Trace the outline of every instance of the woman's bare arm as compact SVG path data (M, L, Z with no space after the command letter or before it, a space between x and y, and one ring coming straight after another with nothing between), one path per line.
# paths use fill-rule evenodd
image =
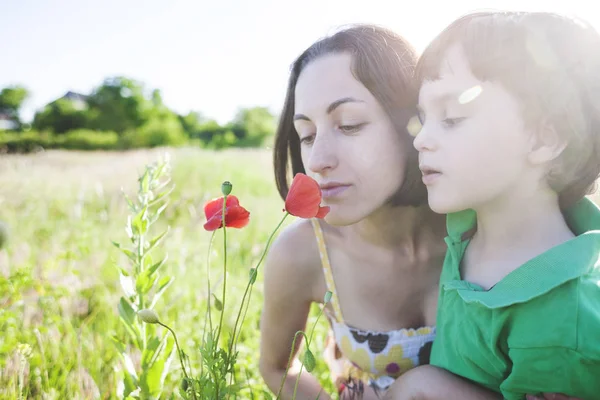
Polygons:
M260 331L260 371L268 387L277 395L289 361L294 337L297 331L305 329L311 303L314 299L315 286L318 281L318 274L321 273L314 235L309 221L303 220L285 229L275 241L266 259L264 273L264 300ZM304 370L300 376L295 398L301 400L330 399L329 395L324 393L317 379ZM281 399L292 399L298 371L291 366L281 393ZM303 339L299 334L293 350L294 360Z

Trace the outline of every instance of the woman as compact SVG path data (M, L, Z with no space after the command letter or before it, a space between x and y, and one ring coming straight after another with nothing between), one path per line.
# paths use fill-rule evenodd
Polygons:
M377 398L403 373L419 365L428 363L430 347L435 337L435 320L439 277L445 251L445 218L429 210L410 130L416 120L416 91L412 81L417 53L402 37L376 26L361 25L341 31L310 46L293 64L286 98L276 137L274 156L275 175L280 194L284 198L288 190L288 163L294 173L303 172L314 178L321 186L324 205L331 207L325 220L299 220L281 233L272 247L265 265L264 308L261 325L260 371L270 389L277 394L285 374L295 333L305 328L311 302L322 303L326 292L334 293L326 308L336 346L328 361L342 398L348 398L358 393L367 399ZM304 370L299 379L295 399L329 399L315 378ZM298 372L289 370L280 397L291 400ZM297 339L295 353L302 342Z

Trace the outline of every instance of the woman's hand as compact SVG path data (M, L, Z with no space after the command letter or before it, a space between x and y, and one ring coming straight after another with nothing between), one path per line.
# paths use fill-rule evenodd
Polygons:
M356 382L345 386L340 396L340 400L382 400L382 395L377 393L372 387L368 385Z
M438 399L451 400L502 400L501 395L467 381L443 369L428 365L424 365L412 369L408 371L396 380L383 398L386 400L434 400Z

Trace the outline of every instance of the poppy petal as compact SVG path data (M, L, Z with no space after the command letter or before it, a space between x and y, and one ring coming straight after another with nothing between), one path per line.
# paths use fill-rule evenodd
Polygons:
M215 199L211 200L205 204L204 209L205 215L207 220L216 215L222 213L223 203L223 196ZM227 196L226 208L239 205L239 201L237 197L233 195Z
M207 221L204 225L204 229L208 231L213 231L219 229L222 225L221 216L219 215L215 215Z
M323 218L329 213L330 209L329 205L324 207L319 207L319 210L316 216L316 218Z
M303 218L312 218L316 216L319 211L319 207L321 200L321 191L317 182L313 179L302 173L295 174L295 176L290 187L288 194L286 197L285 206L286 211L295 216Z
M240 206L236 206L227 209L226 217L225 219L227 227L238 228L242 228L246 226L249 222L249 218L250 214L246 209Z

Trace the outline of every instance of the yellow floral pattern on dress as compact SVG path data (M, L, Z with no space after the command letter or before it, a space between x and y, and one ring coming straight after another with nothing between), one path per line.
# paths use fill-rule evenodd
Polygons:
M401 345L391 347L387 353L377 355L374 360L375 369L378 371L385 371L390 376L396 378L402 374L415 366L414 362L409 358L403 358L403 349Z
M357 379L369 384L369 381L384 381L383 386L389 386L390 379L395 378L412 368L428 361L431 345L435 337L435 327L424 327L416 329L406 329L384 332L363 331L349 326L344 323L339 300L335 286L333 274L326 249L323 233L317 219L312 219L326 282L328 290L332 292L331 303L333 315L326 309L325 311L330 321L335 341L343 357L333 361L341 363L342 380Z

